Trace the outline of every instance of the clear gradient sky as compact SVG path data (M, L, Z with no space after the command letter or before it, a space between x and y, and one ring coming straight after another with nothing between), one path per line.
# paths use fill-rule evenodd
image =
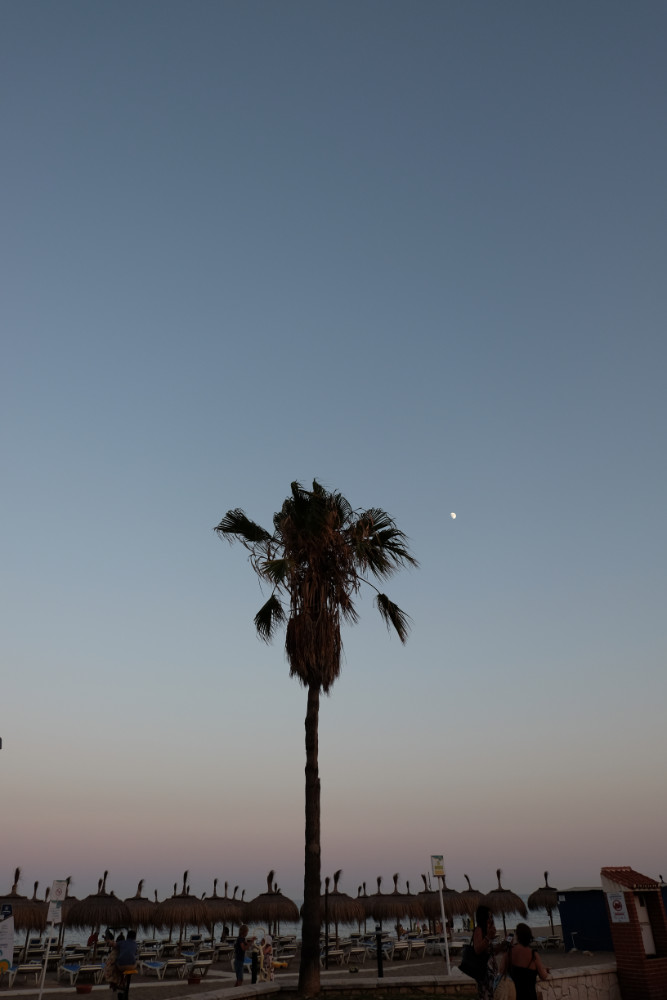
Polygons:
M220 542L211 529L236 505L267 526L295 479L342 490L354 507L384 506L406 533L421 567L395 577L386 590L414 619L407 647L386 632L369 595L361 601L362 624L345 632L345 668L320 713L323 875L343 868L342 890L398 872L415 887L432 853L443 853L451 887L493 888L498 865L518 893L536 889L546 868L557 887L598 883L601 865L629 864L653 877L667 869L665 606L667 224L667 8L661 0L545 3L219 0L5 0L0 9L2 108L2 674L0 708L1 892L9 888L14 865L24 867L24 889L70 875L77 896L94 890L103 868L118 895L133 894L139 877L162 894L189 868L192 892L211 891L214 876L257 894L270 867L287 895L302 895L305 692L289 676L281 641L267 648L255 638L252 618L264 599L242 551Z

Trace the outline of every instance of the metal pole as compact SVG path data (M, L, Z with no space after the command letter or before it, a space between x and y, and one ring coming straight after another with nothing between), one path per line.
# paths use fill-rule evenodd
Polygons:
M376 924L376 950L377 964L378 978L383 978L383 960L382 937L382 931L381 924Z
M325 958L324 967L328 972L329 966L329 949L328 926L328 899L330 879L327 875L325 879L324 917L325 929Z
M438 885L440 901L441 917L444 939L444 947L447 970L447 976L451 975L451 968L447 934L447 928L442 890L442 881L440 877L438 879Z
M51 935L53 930L53 924L47 924L47 947L42 970L38 1000L42 1000L42 997L44 989L45 978L48 962L50 950Z

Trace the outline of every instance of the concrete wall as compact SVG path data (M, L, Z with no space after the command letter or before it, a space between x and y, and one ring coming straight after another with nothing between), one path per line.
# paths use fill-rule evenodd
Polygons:
M621 1000L615 962L606 965L590 966L584 968L556 969L552 971L549 980L537 983L538 999L543 1000Z

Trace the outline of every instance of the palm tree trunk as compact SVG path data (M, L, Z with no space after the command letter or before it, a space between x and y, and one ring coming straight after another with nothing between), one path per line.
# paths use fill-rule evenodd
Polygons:
M308 688L307 710L305 724L306 763L305 768L305 850L303 915L302 920L302 945L299 974L298 991L301 996L314 997L320 992L320 859L320 786L318 760L318 730L320 689L318 684L310 684Z

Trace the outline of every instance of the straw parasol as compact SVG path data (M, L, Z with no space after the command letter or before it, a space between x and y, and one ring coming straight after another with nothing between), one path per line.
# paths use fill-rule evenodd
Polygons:
M274 873L272 869L267 876L267 891L259 895L245 904L244 917L245 922L267 922L274 925L278 928L281 921L285 922L296 923L300 920L298 907L292 900L282 894L279 888L273 884Z
M394 892L383 894L381 890L382 877L377 877L377 892L369 897L366 904L368 914L381 924L385 920L394 920L398 923L401 917L408 916L424 917L424 913L420 901L414 895L411 899L398 891L398 882L399 876L397 872L393 877L394 883Z
M478 906L482 904L486 903L486 897L481 891L472 888L470 880L467 874L464 874L468 887L459 894L465 905L465 912L473 916Z
M67 919L73 905L78 902L78 898L69 893L72 876L68 876L65 880L66 884L65 897L62 904L61 915L61 922L59 926L58 943L58 950L62 948Z
M545 909L548 915L551 927L552 935L554 934L553 911L558 907L558 890L548 885L548 871L544 872L545 885L529 895L527 903L528 909L532 911Z
M418 893L418 897L421 903L425 918L429 921L435 920L440 917L440 909L438 892L429 888L426 875L422 873L421 877L425 888Z
M214 928L217 923L223 923L228 921L232 923L241 923L242 918L240 906L228 897L227 893L229 884L225 881L225 893L224 897L218 896L217 891L218 878L214 879L213 895L204 899L204 902L209 916L208 923L211 929L211 935L214 936Z
M239 887L235 885L231 900L238 908L241 915L240 922L245 922L245 917L247 906L248 905L244 898L246 889L243 889L242 891L240 900L236 898Z
M30 919L30 908L26 897L18 893L18 885L22 876L21 867L16 867L14 874L13 883L10 892L0 898L0 904L7 904L11 905L16 929L23 929L27 926L23 923L23 919Z
M442 892L443 906L446 917L450 917L468 912L468 901L464 898L464 894L448 887L445 878L439 875L442 879ZM424 890L418 893L426 918L430 920L436 920L441 919L440 900L440 891L428 889L426 874L421 875L424 885Z
M406 879L406 892L402 894L403 899L409 908L407 914L410 920L410 924L412 929L412 922L413 918L420 920L425 918L422 902L418 894L413 894L410 889L410 883ZM398 876L395 876L395 893L398 889L396 884Z
M504 932L506 928L505 915L511 913L518 913L525 918L527 917L527 910L524 901L515 893L508 889L503 888L501 882L502 869L497 869L496 874L498 883L498 887L488 893L485 900L490 909L493 914L502 914Z
M369 915L368 906L368 901L369 897L366 890L366 884L365 882L358 887L357 899L361 904L363 911L364 934L366 931L367 919ZM360 932L361 930L361 919L358 925ZM363 889L363 895L362 892L362 887Z
M204 902L195 896L190 895L187 884L188 874L187 869L183 876L183 887L181 893L177 893L175 883L173 895L159 903L156 908L154 918L156 925L169 928L171 934L172 928L179 926L179 942L182 941L184 928L189 925L196 926L208 926L210 923L208 911Z
M132 897L125 899L125 903L130 911L132 922L131 926L147 930L154 926L156 903L147 897L142 896L142 891L145 881L141 879L138 884L136 894Z
M74 903L67 909L64 921L68 927L98 931L102 923L115 928L132 926L132 917L129 909L126 904L111 892L106 892L106 881L109 873L105 870L103 878L98 881L98 892Z
M26 953L30 935L33 931L41 933L45 930L48 907L47 901L37 900L38 881L34 883L33 895L30 899L18 893L18 884L21 878L21 869L17 867L14 873L12 888L8 894L0 898L0 904L11 904L15 930L26 930L26 936L23 953Z
M360 899L352 897L338 889L338 883L343 871L338 869L333 876L334 884L333 888L326 896L326 918L325 914L325 894L320 896L320 923L329 922L335 924L336 940L338 940L338 930L339 924L348 924L359 923L365 918L365 909ZM328 876L325 882L328 887L329 881Z

